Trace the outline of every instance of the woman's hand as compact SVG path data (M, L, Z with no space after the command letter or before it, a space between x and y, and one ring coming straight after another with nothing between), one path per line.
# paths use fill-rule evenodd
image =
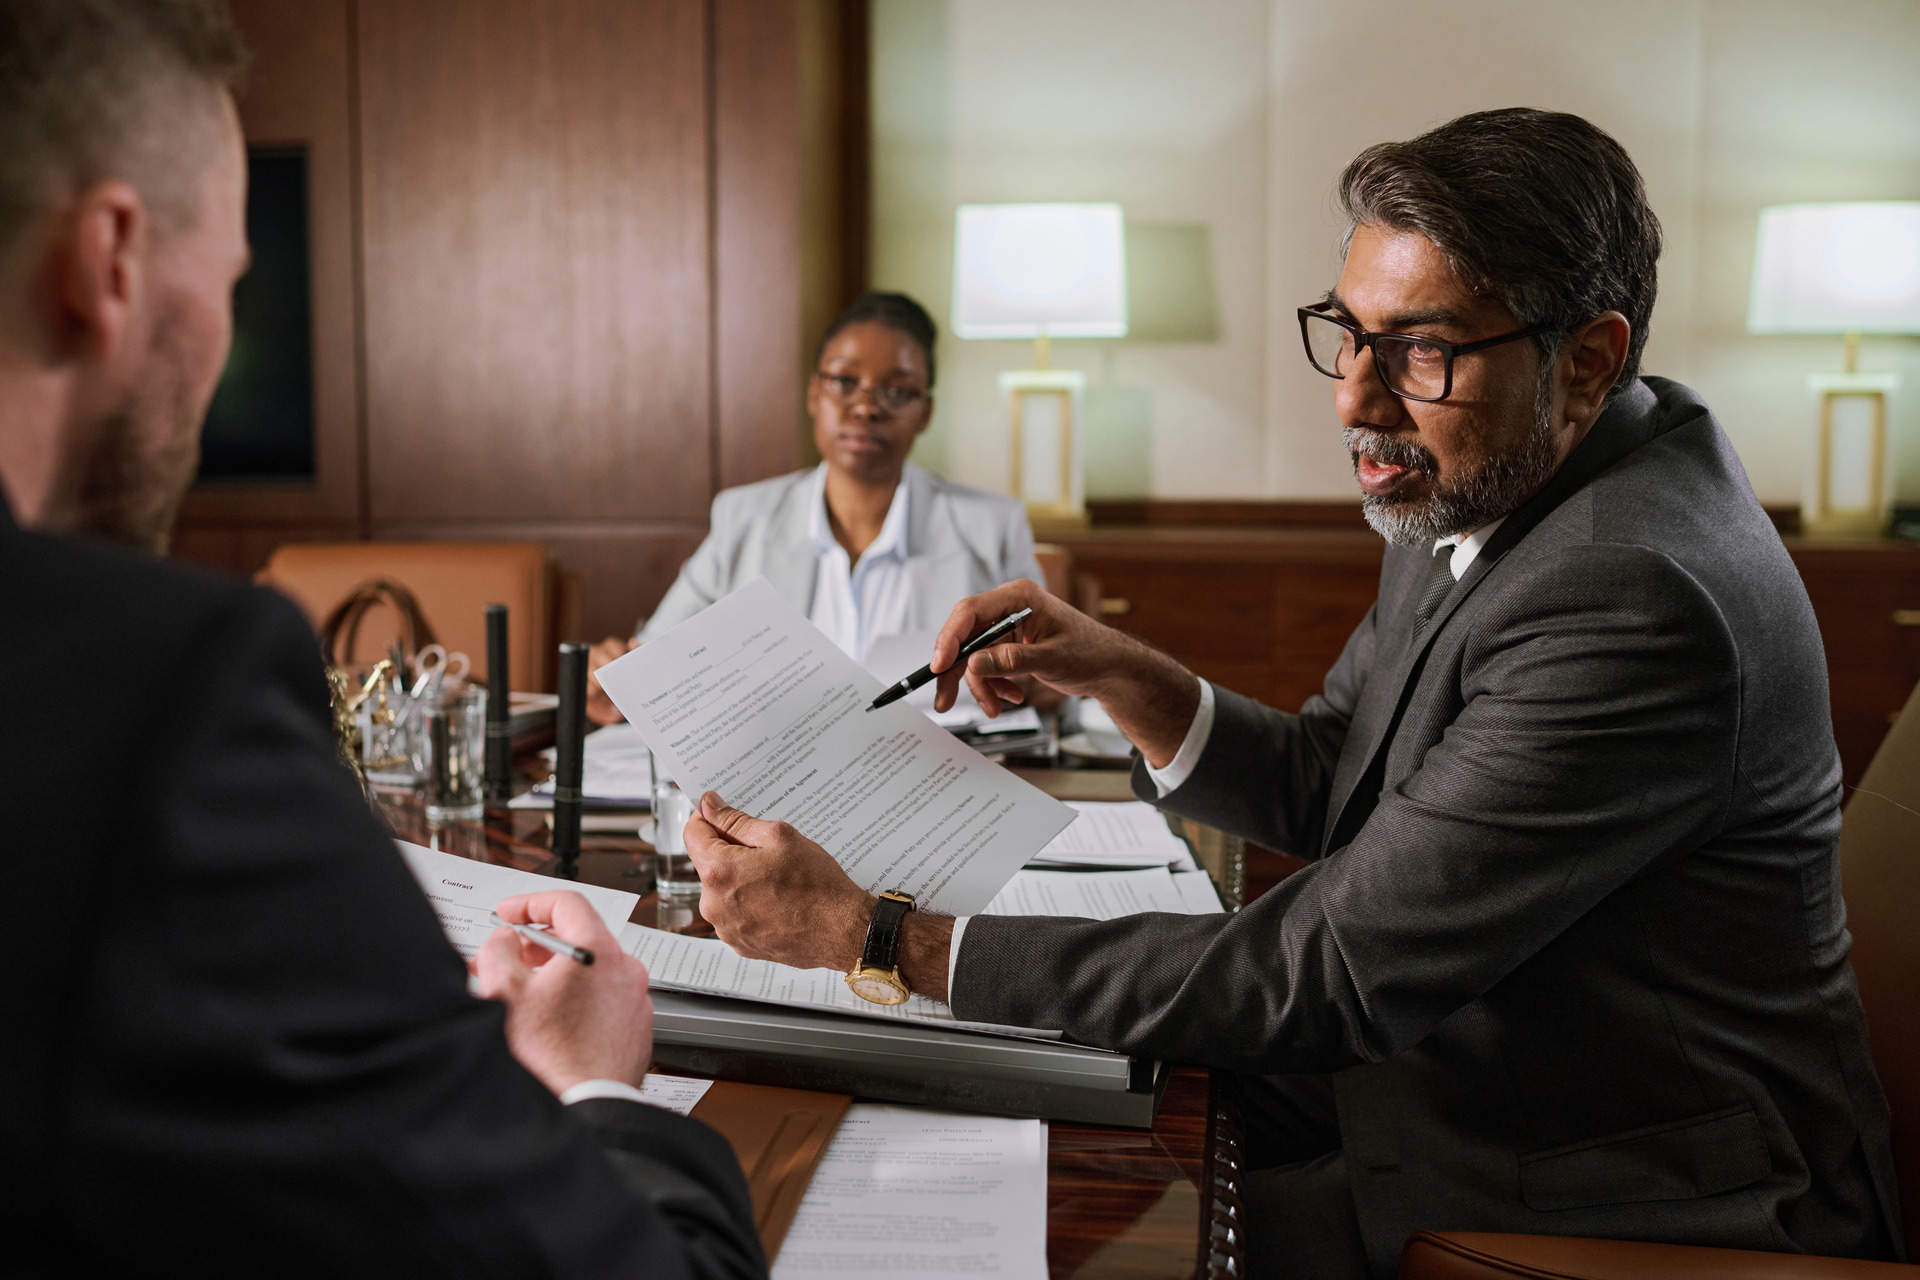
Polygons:
M597 680L595 673L602 667L638 647L638 641L631 638L609 637L591 647L589 654L588 694L586 712L588 718L598 725L609 725L622 722L624 717Z

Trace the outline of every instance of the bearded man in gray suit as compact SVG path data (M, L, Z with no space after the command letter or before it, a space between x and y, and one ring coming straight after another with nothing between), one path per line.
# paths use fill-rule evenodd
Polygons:
M901 976L969 1020L1061 1029L1078 1041L1243 1072L1250 1104L1249 1259L1256 1272L1385 1277L1417 1228L1533 1232L1885 1258L1901 1254L1885 1110L1849 965L1836 857L1840 795L1821 644L1804 590L1720 426L1691 390L1638 372L1653 303L1660 234L1635 167L1614 140L1578 117L1517 109L1476 114L1358 156L1339 186L1352 225L1338 286L1300 314L1309 359L1329 377L1370 522L1389 542L1378 597L1315 698L1293 715L1203 683L1176 662L1020 583L961 603L936 646L937 671L970 633L1022 606L1036 610L1014 643L974 656L963 675L988 709L1019 698L1014 675L1100 700L1138 748L1135 791L1166 808L1313 861L1235 916L1140 915L1112 921L907 915ZM736 950L800 965L847 967L860 953L874 902L798 832L729 810L711 795L687 831L704 882L703 911ZM943 701L964 673L945 670Z

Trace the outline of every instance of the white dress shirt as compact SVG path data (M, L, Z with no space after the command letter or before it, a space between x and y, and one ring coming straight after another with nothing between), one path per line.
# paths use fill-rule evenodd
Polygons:
M1181 785L1191 776L1210 736L1215 716L1215 693L1210 683L1202 679L1200 701L1188 730L1175 756L1165 767L1157 769L1147 764L1146 769L1159 797L1164 797ZM1457 584L1504 520L1505 516L1469 533L1436 539L1433 549L1452 544L1456 549L1449 566ZM949 951L949 993L956 973L961 940L968 918L956 918Z
M825 497L826 463L816 468L809 503L808 537L818 562L809 620L856 661L863 660L875 637L903 634L910 630L910 582L907 572L908 550L908 485L898 483L879 535L854 564L833 534Z

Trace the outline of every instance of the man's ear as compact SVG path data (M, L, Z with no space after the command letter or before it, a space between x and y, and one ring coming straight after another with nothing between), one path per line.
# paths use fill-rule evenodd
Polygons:
M152 233L150 216L136 188L122 180L107 180L87 190L71 204L54 254L54 300L58 309L55 337L63 355L108 362L126 345L131 319L149 282L146 277L147 253Z
M1584 422L1597 415L1607 393L1619 378L1625 364L1632 335L1631 323L1618 311L1608 311L1572 331L1563 352L1563 359L1571 360L1572 370L1565 407L1567 420L1574 422Z

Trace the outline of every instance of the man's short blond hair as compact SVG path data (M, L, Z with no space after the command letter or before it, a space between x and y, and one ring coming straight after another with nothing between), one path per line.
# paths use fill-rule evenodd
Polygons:
M100 181L118 177L135 184L159 221L177 227L192 220L210 141L217 138L224 94L236 86L247 61L243 42L223 0L0 0L0 262L11 257L23 232L50 207Z

